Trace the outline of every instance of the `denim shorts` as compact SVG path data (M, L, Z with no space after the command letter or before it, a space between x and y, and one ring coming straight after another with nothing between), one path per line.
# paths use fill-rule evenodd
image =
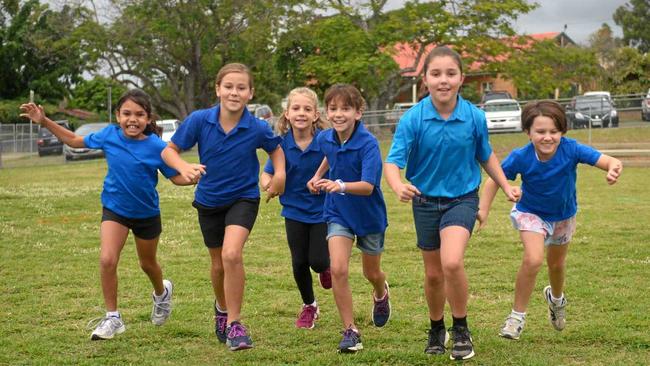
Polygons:
M539 233L544 235L544 242L545 246L552 245L563 245L569 243L571 240L576 228L576 217L575 215L567 219L559 221L547 221L532 213L522 212L513 207L510 214L510 218L515 229L522 231L529 231Z
M478 192L478 188L464 195L455 198L439 197L433 197L421 195L413 198L412 205L417 238L417 245L420 249L428 251L440 249L441 242L440 237L440 230L450 226L460 226L468 230L471 235L475 224L479 201Z
M357 242L357 247L364 253L370 255L380 255L384 249L384 232L380 233L376 233L363 236L356 236ZM351 229L337 223L332 222L328 222L328 227L327 240L334 236L341 236L355 240L355 235Z

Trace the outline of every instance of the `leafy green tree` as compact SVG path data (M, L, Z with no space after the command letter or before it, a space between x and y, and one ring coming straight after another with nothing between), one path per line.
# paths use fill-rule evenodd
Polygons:
M616 10L613 16L615 23L623 28L623 41L629 45L637 48L642 52L650 52L650 1L646 0L631 0Z
M89 66L88 61L80 51L80 39L76 31L79 25L85 21L88 13L82 8L65 5L58 11L49 10L48 5L41 5L38 0L29 0L24 2L12 1L2 1L0 9L0 61L4 67L0 76L0 98L10 99L27 96L30 90L35 90L38 95L44 99L53 101L66 96L71 85L80 80L82 72Z
M611 28L606 22L597 31L590 35L588 42L590 48L595 52L602 67L607 70L610 70L613 65L614 59L618 49L621 45L621 40L615 37Z
M556 89L560 90L560 95L567 96L571 93L576 84L586 85L592 83L600 75L601 69L595 54L592 50L576 47L561 47L555 42L550 40L533 43L531 47L524 48L512 54L510 58L504 63L502 68L504 76L513 80L518 89L519 94L523 99L552 98Z
M271 57L277 35L284 25L294 23L287 18L298 13L291 10L303 2L295 0L207 0L185 1L161 0L112 0L111 4L118 15L108 25L95 24L88 30L90 34L88 51L102 61L112 77L126 84L142 88L149 92L158 108L182 119L197 108L204 108L215 103L214 78L219 68L229 62L241 62L250 66L257 77L256 89L257 101L266 98L280 101L276 86L280 79L275 73Z
M613 62L614 65L608 75L608 79L610 86L611 92L617 94L629 94L638 93L646 91L650 88L650 53L643 54L637 49L629 47L621 47L616 53Z
M109 86L111 89L111 105L113 110L121 95L126 91L126 87L114 80L100 76L96 76L92 79L88 80L83 80L76 85L71 94L72 94L67 107L72 108L81 109L102 114L107 114L108 104Z

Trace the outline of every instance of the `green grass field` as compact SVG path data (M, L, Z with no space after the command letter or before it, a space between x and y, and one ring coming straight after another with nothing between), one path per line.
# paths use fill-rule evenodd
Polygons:
M323 365L404 365L449 364L448 356L432 357L424 354L428 317L422 289L423 267L416 245L410 206L399 203L387 186L383 187L388 207L389 221L383 265L391 285L393 316L385 328L377 329L370 324L371 288L362 276L359 252L355 249L351 262L351 283L355 305L355 316L363 336L364 350L353 356L335 353L342 329L331 293L316 286L316 295L321 307L321 318L313 331L298 330L293 326L301 302L291 274L290 258L278 201L261 205L257 223L245 248L246 285L243 321L249 328L256 347L252 350L233 353L217 342L213 332L212 296L208 275L209 260L199 232L195 211L191 206L193 188L174 186L166 180L159 184L164 229L158 255L166 277L175 281L174 310L169 322L160 328L150 324L151 286L139 268L132 238L124 249L120 266L119 306L128 331L111 341L91 342L87 321L104 314L98 273L100 194L106 168L104 159L63 165L58 164L39 166L33 158L0 171L0 349L0 364L204 364L269 365L292 364ZM469 319L477 356L466 363L481 365L650 365L650 297L648 293L650 274L650 211L649 168L626 167L618 185L607 186L602 170L583 166L579 168L578 197L579 203L578 228L569 252L567 275L568 321L564 332L555 332L547 321L541 290L548 283L545 268L540 273L528 313L526 330L519 341L504 340L496 335L511 306L515 274L520 263L521 245L506 216L510 206L500 193L486 229L471 239L465 261L470 283ZM650 128L598 130L593 132L594 142L650 142ZM527 141L523 133L491 136L492 143L501 158L511 148ZM587 131L571 131L570 136L585 140Z

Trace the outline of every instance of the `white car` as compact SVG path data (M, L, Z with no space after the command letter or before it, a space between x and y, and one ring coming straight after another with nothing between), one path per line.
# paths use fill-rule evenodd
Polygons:
M486 101L483 107L486 116L488 131L491 132L507 132L512 131L517 132L522 131L521 124L521 109L518 102L513 99L496 99Z
M156 121L156 125L163 128L161 139L166 142L170 142L172 137L178 128L180 124L179 120L173 119L164 120Z

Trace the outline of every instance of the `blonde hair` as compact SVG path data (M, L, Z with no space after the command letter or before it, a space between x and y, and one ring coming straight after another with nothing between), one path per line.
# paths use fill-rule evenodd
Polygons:
M306 87L298 87L290 91L287 97L287 108L281 115L276 125L276 130L279 135L285 135L291 127L290 122L286 117L286 111L290 108L293 97L301 95L309 99L313 104L314 110L318 113L318 96L314 91ZM319 116L312 124L312 134L317 128L322 130L327 128L330 126Z
M230 73L242 73L247 75L249 79L249 87L251 90L254 88L253 77L251 70L245 65L240 63L230 63L223 66L218 72L215 81L215 86L219 86L221 82L226 75Z

